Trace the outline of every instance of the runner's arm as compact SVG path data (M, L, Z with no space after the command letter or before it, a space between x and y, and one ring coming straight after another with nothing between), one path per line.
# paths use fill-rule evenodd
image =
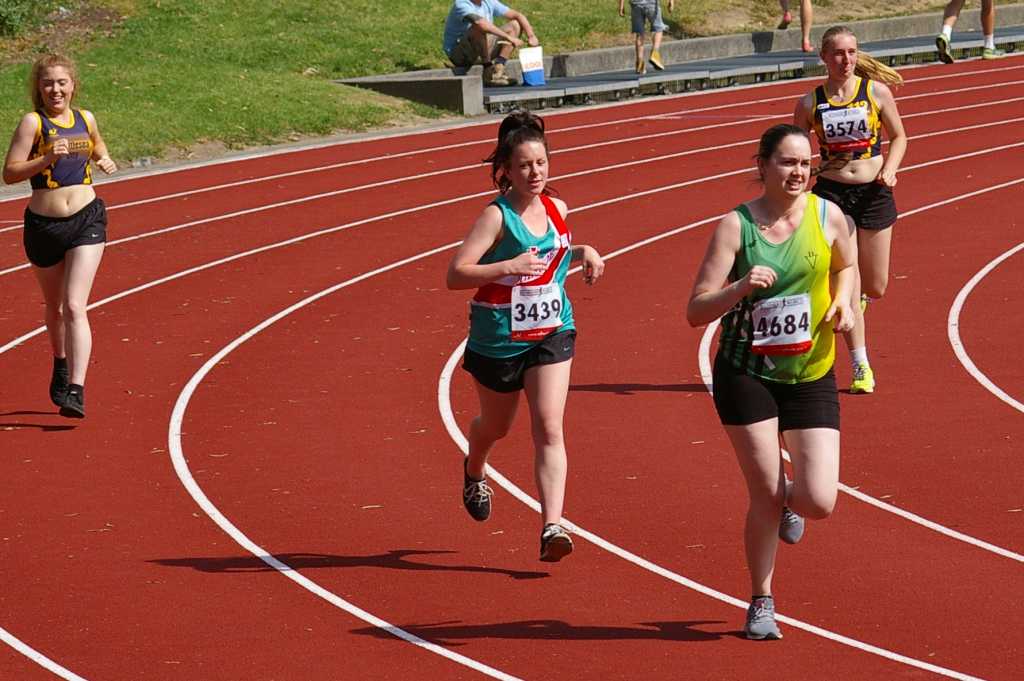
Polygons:
M452 290L476 288L510 275L538 275L543 273L547 265L532 252L527 251L512 259L488 264L480 264L480 259L497 244L501 237L502 225L502 214L497 206L489 205L474 224L468 235L454 255L448 269L446 281L447 287Z
M24 116L13 134L3 169L3 179L6 184L13 184L29 178L39 173L53 163L57 155L67 155L67 143L58 141L48 154L34 159L28 159L39 123L39 119L36 113L29 113Z
M832 302L824 318L826 322L836 319L834 327L836 331L844 332L854 328L854 312L851 306L851 300L855 283L856 246L851 236L855 231L855 226L851 218L845 215L837 205L829 202L826 224L826 234L831 243Z
M877 181L889 187L895 186L897 179L896 175L906 151L908 139L901 120L894 97L890 89L886 85L873 81L871 85L873 95L880 108L880 116L882 124L890 141L889 149L878 176Z
M688 323L692 326L708 324L723 315L745 296L756 288L768 288L775 282L775 272L768 267L756 266L741 279L731 283L729 277L741 245L741 226L737 213L733 211L723 218L716 228L702 262L687 306L686 315Z

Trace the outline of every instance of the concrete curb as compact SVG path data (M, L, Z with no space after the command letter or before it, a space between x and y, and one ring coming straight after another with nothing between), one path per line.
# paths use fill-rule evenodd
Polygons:
M437 69L340 80L335 82L372 89L386 94L407 98L467 115L478 115L488 111L483 99L482 68L477 66L467 70ZM800 31L792 27L785 31L771 31L677 40L667 40L662 44L661 53L667 64L678 64L693 61L756 55L770 52L800 50ZM634 51L632 45L545 56L545 74L551 78L584 76L592 74L633 69ZM942 13L922 14L851 22L847 23L862 43L938 34L941 25ZM997 25L1024 25L1024 3L997 7ZM959 31L975 30L979 25L980 9L962 11L957 24ZM521 70L517 60L510 60L507 69L511 76L521 81ZM828 26L815 26L811 33L812 42L817 45ZM809 61L817 61L817 55L808 53Z

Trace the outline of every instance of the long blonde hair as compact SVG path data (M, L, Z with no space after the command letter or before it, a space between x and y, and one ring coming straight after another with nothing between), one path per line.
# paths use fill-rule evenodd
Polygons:
M857 56L857 63L855 67L855 75L883 83L891 87L903 86L904 80L897 71L866 53L858 49ZM823 53L837 35L848 35L857 38L851 29L845 26L834 26L825 31L822 37L821 49Z
M39 85L43 70L53 67L63 67L68 73L74 85L71 99L72 103L80 92L80 85L75 64L70 58L60 54L46 54L37 59L30 71L28 82L30 97L36 110L45 108Z

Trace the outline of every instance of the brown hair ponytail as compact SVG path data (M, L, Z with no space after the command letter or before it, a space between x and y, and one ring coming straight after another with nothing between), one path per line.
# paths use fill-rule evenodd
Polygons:
M502 122L499 127L496 147L483 162L491 164L491 177L495 187L503 194L509 190L510 182L505 175L504 170L516 148L523 143L532 142L542 143L547 153L548 147L546 138L544 121L539 117L525 110L517 110L508 115ZM543 191L545 195L555 193L546 186Z

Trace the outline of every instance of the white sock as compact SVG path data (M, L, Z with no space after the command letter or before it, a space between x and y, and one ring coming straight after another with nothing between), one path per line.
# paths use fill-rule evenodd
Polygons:
M851 350L851 358L852 364L855 368L859 364L869 365L867 350L865 345L865 347L856 348Z
M947 25L943 25L941 33L947 38L947 40L951 38L952 27Z
M984 35L984 48L989 49L995 49L994 38L994 34Z

